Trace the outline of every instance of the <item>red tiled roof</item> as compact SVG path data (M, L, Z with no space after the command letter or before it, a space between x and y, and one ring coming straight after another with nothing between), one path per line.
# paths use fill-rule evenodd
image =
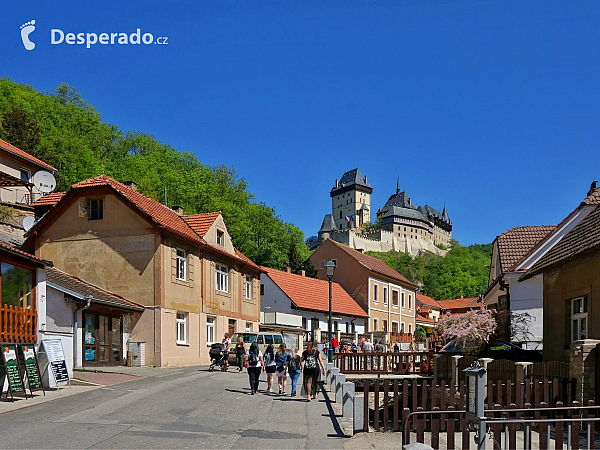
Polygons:
M518 262L540 241L556 229L556 225L545 225L543 226L519 226L511 229L501 234L497 237L497 241L502 273L508 273L513 266Z
M448 310L470 308L478 308L481 304L477 302L478 298L474 297L472 298L463 298L443 300L439 300L438 302L444 310Z
M45 260L34 255L26 252L8 244L0 240L0 250L4 250L14 254L25 258L42 264L48 266L52 266L53 264L51 261Z
M0 149L4 150L16 157L22 159L39 166L43 168L55 172L59 171L57 169L44 162L20 149L13 145L5 141L0 139Z
M546 269L576 257L581 254L600 247L600 204L584 219L568 233L526 273L519 280L523 280L541 273Z
M265 268L267 274L290 299L298 308L315 311L329 312L329 298L328 281L303 276L289 273L273 269ZM341 314L349 316L368 317L368 315L344 289L338 283L332 282L332 312L336 314Z
M417 312L416 318L415 318L417 322L421 322L436 323L434 319L424 316L418 313Z
M249 266L260 272L264 272L264 269L260 266L256 264L240 251L236 248L235 247L235 252L237 257L241 259Z
M416 285L410 281L405 277L396 271L379 259L365 254L335 241L331 239L326 239L353 257L354 259L367 268L372 271L406 283L416 288Z
M199 236L203 238L221 212L219 210L218 212L214 212L198 214L194 214L181 216L182 218Z
M430 297L423 294L417 293L416 295L416 299L422 303L423 305L432 306L440 308L442 308L442 306L435 300Z
M66 193L67 192L55 192L57 193L52 193L45 195L37 200L30 205L32 206L42 206L47 205L52 206L56 204Z
M588 193L587 197L583 200L581 205L600 205L600 188L592 188Z
M157 201L150 198L135 190L130 188L106 175L102 175L72 185L71 189L78 189L94 187L109 187L130 202L141 212L159 227L169 231L193 242L203 244L204 242L186 223L176 212Z
M66 273L55 268L46 268L46 277L47 281L86 297L91 295L93 298L92 303L97 303L106 304L113 306L140 311L144 310L143 306L118 295L101 288L72 275Z

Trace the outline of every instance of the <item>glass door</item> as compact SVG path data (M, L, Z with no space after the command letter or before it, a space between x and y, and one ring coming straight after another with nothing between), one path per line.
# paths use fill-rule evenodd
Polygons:
M111 338L112 348L111 359L111 364L116 365L120 365L122 361L122 341L121 318L112 317Z
M98 340L98 363L104 365L110 365L110 334L109 329L110 317L103 315L99 315Z
M84 313L84 326L83 331L84 335L83 360L84 365L97 365L96 336L97 322L95 313Z

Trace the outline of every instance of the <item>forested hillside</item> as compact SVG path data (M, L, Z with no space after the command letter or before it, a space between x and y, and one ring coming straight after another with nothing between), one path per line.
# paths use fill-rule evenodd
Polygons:
M283 268L291 262L305 260L308 256L302 231L291 223L282 222L273 208L255 199L244 179L238 176L234 168L223 165L217 167L205 166L194 154L177 150L157 140L150 134L122 130L117 126L104 122L100 113L73 88L63 84L53 93L41 93L30 87L0 78L0 137L57 168L57 190L66 190L73 183L105 173L119 181L133 180L138 183L138 190L168 206L182 205L186 214L214 211L222 211L235 245L256 263L275 268ZM198 148L190 149L201 155L202 149L200 143Z
M484 292L488 286L489 267L492 250L492 244L479 244L463 247L453 240L452 247L444 258L429 252L413 258L409 254L396 252L379 253L375 252L369 252L370 255L381 259L387 264L417 284L422 284L421 292L437 300L457 298L461 295L465 297L473 297Z

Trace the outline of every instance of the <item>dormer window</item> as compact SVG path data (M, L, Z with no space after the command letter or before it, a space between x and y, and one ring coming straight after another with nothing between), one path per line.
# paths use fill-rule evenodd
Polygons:
M20 169L20 178L22 181L29 182L30 178L30 174L28 170L24 169Z
M223 246L224 244L224 232L219 230L217 230L216 243L219 245Z

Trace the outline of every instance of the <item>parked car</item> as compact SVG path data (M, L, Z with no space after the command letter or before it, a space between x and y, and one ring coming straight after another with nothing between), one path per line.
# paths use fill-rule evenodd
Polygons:
M236 357L235 352L235 346L241 336L248 350L252 343L257 342L259 349L263 354L269 344L273 345L275 351L277 351L278 347L283 341L282 335L276 332L242 332L238 333L234 333L231 339L231 344L229 356L230 362L235 362Z
M477 356L480 357L487 357L495 359L504 359L513 361L536 362L543 362L543 355L542 351L534 350L527 350L507 341L497 339L494 341L484 346L484 347ZM445 345L440 351L446 353L464 354L460 341L452 340Z

